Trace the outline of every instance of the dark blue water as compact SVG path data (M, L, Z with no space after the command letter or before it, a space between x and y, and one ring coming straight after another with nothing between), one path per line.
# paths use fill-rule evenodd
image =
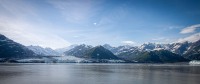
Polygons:
M77 64L74 63L70 64L0 64L0 84L199 84L200 82L200 66L184 64Z

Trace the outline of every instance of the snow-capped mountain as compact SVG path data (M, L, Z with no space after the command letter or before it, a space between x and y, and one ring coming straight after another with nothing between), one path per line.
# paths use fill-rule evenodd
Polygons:
M27 46L27 48L28 48L34 52L39 55L50 56L59 56L62 54L60 53L59 53L54 50L50 48L43 48L39 46L34 46L30 45L32 46Z
M79 45L76 44L75 45L71 45L67 47L55 49L55 51L61 54L64 54L64 52L69 50Z
M112 46L108 44L101 45L103 46L103 47L109 50L111 50L115 48L116 47L112 47Z
M178 43L166 44L162 44L150 43L144 44L140 46L139 45L139 49L144 50L142 51L147 51L162 50L167 50L172 52L178 54L182 55L186 53L188 49L191 45L193 43L189 42L191 43L187 42L181 42L183 43Z
M140 50L147 51L160 50L169 50L170 48L169 49L170 45L171 44L162 44L150 43L147 43L143 44L140 46L139 47Z
M81 44L81 45L76 46L73 48L65 52L64 53L65 56L73 56L82 57L85 53L87 51L92 48L94 48L90 45Z
M128 45L116 47L112 47L108 45L106 45L106 48L102 46L90 47L86 45L80 45L73 48L68 51L65 52L66 55L70 56L74 56L79 58L94 59L99 59L97 60L106 59L121 59L125 60L129 62L180 62L187 61L186 59L179 55L171 52L167 50L154 50L154 48L152 48L152 51L147 50L143 50L136 46L128 46ZM108 50L109 48L111 50ZM157 48L159 47L154 47ZM106 49L107 47L108 49Z
M188 49L186 53L185 51L185 54L183 56L188 59L195 60L200 60L200 40L196 42L195 42L192 44L191 45Z
M50 48L43 48L39 46L24 46L9 39L3 35L0 34L0 58L23 58L30 57L40 59L47 56L47 58L52 60L54 59L48 58L50 56L54 57L58 57L62 55L69 56L74 56L79 58L90 59L100 60L103 59L110 60L115 59L115 60L119 58L130 62L178 62L187 61L187 59L192 60L200 60L200 40L196 42L186 42L167 44L146 43L140 46L136 46L124 45L123 46L113 47L108 44L104 44L103 46L98 46L94 47L90 45L83 44L79 45L73 45L65 48L59 49L54 50Z
M154 43L148 43L146 44L147 43L143 44L139 47L139 49L147 51L150 51L155 49L157 45Z
M95 59L99 59L97 60L102 59L114 59L114 60L119 58L115 56L112 52L100 45L101 46L97 46L90 49L88 51L84 52L84 56L83 54L84 58Z
M134 57L143 52L148 52L155 51L166 50L179 55L184 56L185 56L185 54L189 55L188 53L190 52L191 55L191 52L195 50L194 47L198 47L198 46L200 42L199 43L200 39L199 41L193 43L191 42L183 42L179 43L165 44L148 43L143 44L140 46L126 46L128 45L116 47L109 46L109 48L105 47L106 48L110 50L112 52L117 56L121 58L130 59L134 58ZM195 53L199 53L198 49L197 51L196 49ZM196 59L199 58L197 57L192 57ZM200 58L200 55L199 57Z
M139 55L137 54L141 52L141 48L140 50L138 47L124 46L120 46L116 48L117 50L118 51L114 54L120 58L127 59L131 59L135 57L135 55Z
M185 54L191 45L193 43L186 42L182 42L184 43L174 43L170 45L169 46L170 51L174 53L182 55Z
M122 45L124 46L119 46L112 49L111 51L116 55L120 54L121 53L131 51L139 48L127 45Z

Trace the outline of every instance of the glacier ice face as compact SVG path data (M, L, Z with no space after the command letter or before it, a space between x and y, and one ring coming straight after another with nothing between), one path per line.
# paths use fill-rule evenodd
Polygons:
M190 61L189 64L194 65L198 64L199 66L200 64L200 60L192 60L194 61Z

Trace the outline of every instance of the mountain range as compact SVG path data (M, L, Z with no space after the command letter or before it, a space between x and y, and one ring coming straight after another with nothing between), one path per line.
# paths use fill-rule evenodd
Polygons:
M50 48L43 48L39 46L34 46L30 45L32 46L26 46L28 49L33 51L34 53L35 51L35 54L46 56L59 56L62 54L60 53L59 53L56 51Z
M26 58L30 57L51 56L73 56L79 58L87 59L100 60L124 60L128 62L140 62L155 63L176 62L182 62L190 60L200 60L200 40L197 41L192 43L192 42L173 43L169 44L165 44L147 43L143 44L140 46L136 46L124 45L116 47L113 47L108 44L101 45L93 47L94 46L84 44L78 45L72 45L68 47L57 49L45 48L38 46L25 46L14 41L0 34L0 59L2 59L7 58L5 59L14 58Z

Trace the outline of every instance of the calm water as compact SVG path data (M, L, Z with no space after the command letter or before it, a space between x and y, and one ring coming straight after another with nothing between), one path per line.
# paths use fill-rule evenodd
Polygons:
M0 84L199 84L200 82L200 66L196 66L184 64L0 64Z

